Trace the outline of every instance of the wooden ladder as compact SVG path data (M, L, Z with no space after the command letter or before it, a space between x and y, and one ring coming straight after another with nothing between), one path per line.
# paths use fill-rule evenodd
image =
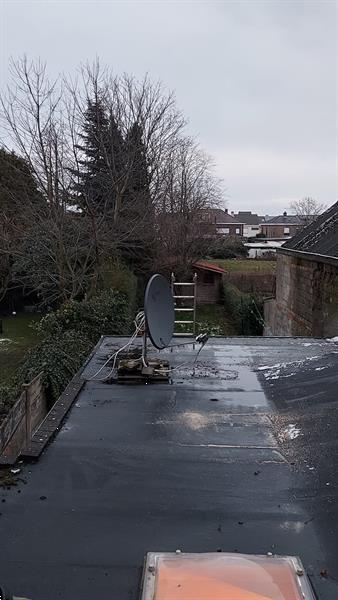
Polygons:
M189 325L191 331L174 332L174 335L189 336L195 336L196 332L196 309L197 275L195 272L192 282L177 282L174 273L172 273L171 277L172 295L173 293L175 312L175 325ZM179 318L176 319L176 314L178 318L179 316L177 313L191 313L192 319L187 320L183 320ZM183 293L186 288L188 293ZM180 291L182 287L183 291ZM183 303L183 306L179 305ZM179 290L177 294L177 289Z

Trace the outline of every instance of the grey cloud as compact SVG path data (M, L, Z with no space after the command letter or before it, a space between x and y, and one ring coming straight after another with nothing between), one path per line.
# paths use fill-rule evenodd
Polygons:
M336 2L271 0L266 2L127 2L9 1L2 3L4 33L2 57L0 68L1 81L6 82L9 55L16 57L26 53L30 58L40 56L47 61L50 71L55 75L62 71L75 71L79 63L98 56L117 72L128 71L141 78L147 71L153 79L160 79L170 88L175 90L179 105L189 119L189 131L197 135L205 149L216 157L218 174L224 177L229 197L229 207L273 213L278 211L283 203L287 207L290 199L304 195L313 195L323 202L332 203L337 199L336 146L336 67Z

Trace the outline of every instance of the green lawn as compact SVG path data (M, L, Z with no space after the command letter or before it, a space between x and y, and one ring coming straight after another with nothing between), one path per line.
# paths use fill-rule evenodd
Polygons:
M269 272L267 273L275 272L276 266L276 261L259 260L251 259L211 259L207 261L214 264L215 264L226 270L230 271L245 272Z
M196 324L197 334L200 333L207 332L211 335L231 336L236 334L235 330L223 306L216 304L206 304L197 306L196 317ZM175 332L181 333L192 331L191 325L182 325L175 325ZM183 321L191 319L191 313L176 313L176 319L178 318Z
M29 326L34 322L42 318L37 315L30 315L24 314L7 317L1 317L3 331L0 335L0 384L7 383L15 372L19 363L22 361L27 351L36 344L38 339L37 332Z

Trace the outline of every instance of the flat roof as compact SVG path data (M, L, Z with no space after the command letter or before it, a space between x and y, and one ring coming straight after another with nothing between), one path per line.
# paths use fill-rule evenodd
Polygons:
M94 598L126 600L137 600L144 558L147 552L215 552L219 550L242 553L296 555L300 557L320 600L338 600L338 569L337 550L338 528L337 476L338 462L338 345L332 341L303 338L212 338L200 353L193 377L192 364L199 345L179 346L161 352L174 367L189 363L173 371L171 382L145 385L108 384L100 381L87 381L76 399L67 419L57 436L36 464L22 465L22 482L19 488L0 489L0 513L1 541L0 582L10 588L13 593L37 600L88 600ZM97 371L109 354L126 342L125 338L104 337L81 374L86 380ZM172 343L179 344L185 340L176 337Z

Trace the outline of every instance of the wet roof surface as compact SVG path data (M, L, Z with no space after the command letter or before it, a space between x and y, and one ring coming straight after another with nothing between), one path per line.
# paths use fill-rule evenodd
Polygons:
M0 525L1 547L0 581L8 585L13 593L41 600L137 599L144 555L150 551L170 552L179 549L189 552L229 551L299 555L321 600L338 600L338 565L337 550L338 528L337 490L338 450L338 345L329 341L305 339L250 338L213 338L200 353L193 378L191 363L199 346L180 347L164 351L173 367L191 361L187 365L172 372L173 382L148 385L120 385L91 381L86 383L61 431L38 462L24 467L23 475L27 483L19 489L0 490ZM82 375L87 378L97 370L109 353L125 341L120 338L104 338Z

